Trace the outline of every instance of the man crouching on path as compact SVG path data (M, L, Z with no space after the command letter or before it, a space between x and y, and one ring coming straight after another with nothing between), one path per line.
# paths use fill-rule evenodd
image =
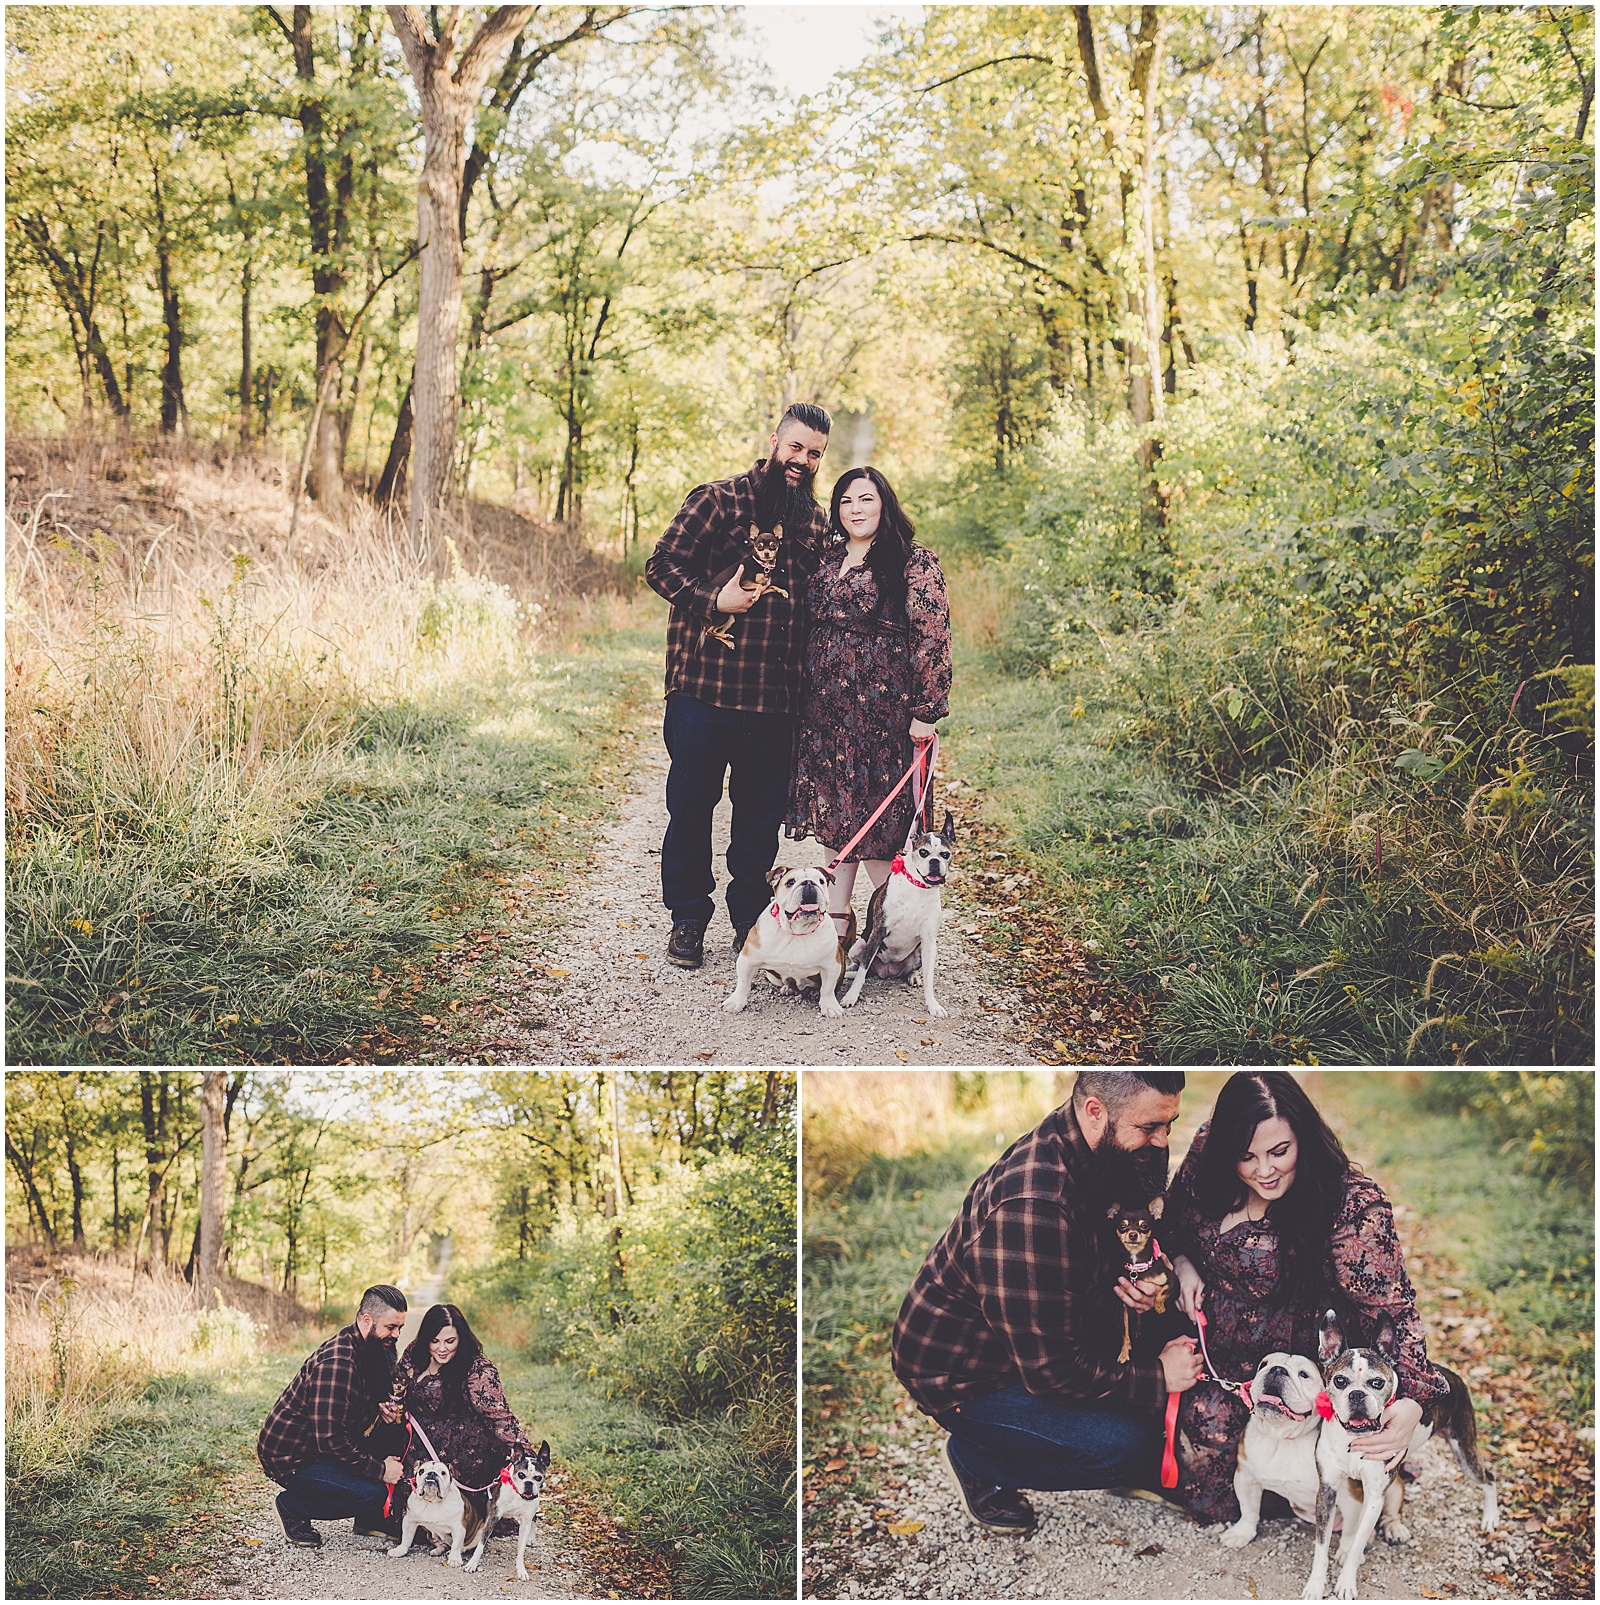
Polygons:
M666 956L673 965L694 969L702 964L705 932L715 910L711 845L712 815L722 796L725 771L733 814L727 859L730 881L726 895L736 954L772 894L766 876L774 863L788 792L792 739L804 645L803 593L821 558L828 517L813 498L813 481L828 441L830 416L819 406L797 402L788 408L771 437L771 455L733 479L702 485L692 491L645 564L647 581L672 604L668 634L664 739L671 758L666 795L669 823L661 851L662 897L674 920ZM770 579L789 595L767 593L758 600L739 583L755 576L749 541L751 526L768 533L781 523L784 538ZM703 634L707 624L731 625L733 648Z
M304 1364L270 1411L258 1439L257 1454L265 1474L284 1488L273 1503L286 1539L292 1545L318 1549L323 1541L310 1523L353 1517L354 1534L400 1539L404 1486L401 1482L405 1429L381 1423L378 1408L389 1397L395 1366L395 1351L407 1308L405 1296L394 1286L376 1285L364 1292L355 1320L326 1341ZM386 1483L398 1484L390 1517L385 1520Z
M1012 1147L971 1186L959 1215L929 1254L900 1310L893 1337L893 1370L917 1404L950 1434L941 1453L963 1507L975 1522L992 1532L1023 1533L1034 1527L1036 1513L1019 1490L1157 1489L1163 1413L1169 1392L1186 1392L1201 1376L1200 1359L1177 1337L1154 1354L1156 1334L1148 1331L1128 1362L1116 1362L1123 1335L1122 1303L1139 1312L1151 1310L1154 1298L1118 1275L1123 1256L1106 1224L1109 1204L1145 1203L1165 1188L1170 1130L1179 1113L1182 1072L1081 1071L1070 1099Z

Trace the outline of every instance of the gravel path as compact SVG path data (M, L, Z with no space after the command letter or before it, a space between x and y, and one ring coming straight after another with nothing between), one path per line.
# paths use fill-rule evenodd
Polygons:
M1038 1062L1014 1038L1019 1000L987 970L981 950L965 939L967 916L947 891L935 990L950 1016L941 1020L927 1016L920 985L869 980L861 1001L840 1020L822 1019L815 1000L784 996L759 979L744 1012L729 1016L720 1007L735 985L732 933L722 901L707 934L706 963L699 971L678 970L663 959L672 922L660 900L659 851L666 824L665 787L668 759L657 735L640 741L641 761L617 822L605 832L596 850L597 866L572 886L573 920L555 941L525 961L526 990L498 1025L497 1058L503 1063L637 1062L658 1064L993 1065ZM779 863L805 866L827 861L818 842L780 842ZM731 810L724 804L715 816L713 854L722 890ZM855 895L858 920L864 921L870 886L862 872ZM958 829L955 875L959 886L962 847Z
M838 1516L856 1530L851 1537L806 1547L806 1597L945 1599L1298 1599L1311 1569L1313 1530L1290 1515L1264 1519L1254 1543L1239 1551L1224 1550L1219 1543L1220 1527L1200 1527L1164 1506L1094 1492L1030 1494L1040 1523L1025 1541L986 1534L965 1518L935 1459L942 1435L918 1419L902 1418L880 1453L901 1486ZM1423 1475L1406 1493L1405 1518L1413 1539L1395 1548L1374 1536L1359 1576L1360 1598L1517 1598L1491 1578L1533 1540L1520 1533L1479 1534L1481 1495L1461 1474L1447 1446L1430 1440L1418 1456ZM890 1535L890 1523L923 1523L914 1535Z

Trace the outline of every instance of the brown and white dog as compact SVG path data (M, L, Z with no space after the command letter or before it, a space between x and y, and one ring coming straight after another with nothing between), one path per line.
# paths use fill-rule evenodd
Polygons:
M1317 1533L1312 1572L1301 1597L1308 1600L1324 1599L1335 1510L1342 1516L1343 1534L1338 1556L1342 1566L1333 1594L1340 1599L1356 1598L1357 1574L1368 1542L1375 1528L1391 1543L1405 1543L1411 1535L1401 1520L1405 1485L1378 1460L1364 1456L1362 1438L1381 1427L1383 1412L1395 1397L1398 1379L1393 1360L1397 1347L1392 1323L1385 1316L1375 1337L1375 1349L1346 1349L1335 1311L1329 1309L1319 1321L1320 1350L1326 1381L1324 1420L1318 1441L1317 1460L1320 1478L1317 1507ZM1413 1454L1438 1430L1448 1438L1462 1471L1483 1489L1482 1531L1499 1525L1494 1476L1479 1457L1472 1401L1465 1384L1455 1372L1440 1366L1450 1385L1447 1398L1427 1402L1405 1453Z
M777 866L766 877L774 889L774 902L749 929L736 962L736 988L722 1006L729 1013L741 1012L749 1001L751 982L757 973L765 973L774 984L800 990L814 980L820 985L819 1006L822 1016L835 1019L845 1012L835 996L838 981L844 973L848 944L855 940L854 917L842 943L828 911L829 889L835 877L821 866L802 869Z
M423 1461L416 1464L412 1479L412 1489L402 1517L401 1541L387 1552L394 1558L408 1554L418 1525L424 1527L440 1545L450 1544L448 1566L462 1568L463 1548L479 1541L485 1521L456 1485L449 1466L440 1461Z

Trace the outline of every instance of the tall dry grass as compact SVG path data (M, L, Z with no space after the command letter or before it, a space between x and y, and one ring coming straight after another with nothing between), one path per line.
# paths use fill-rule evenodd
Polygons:
M476 598L459 595L470 577L447 519L424 539L412 539L403 519L353 499L337 521L303 506L296 539L289 541L289 495L278 465L245 458L205 458L136 445L121 449L96 441L8 441L6 805L11 823L26 819L94 838L128 828L185 831L197 815L233 820L241 832L264 829L318 784L366 705L414 696L439 679L478 672L516 636L534 639L559 609L518 610L507 592L499 592L500 628L483 638L459 626L461 613L495 613L496 587L479 580ZM532 576L548 585L560 581L548 562Z
M86 1253L35 1266L28 1251L8 1250L6 1275L5 1450L7 1480L13 1484L69 1463L113 1417L134 1403L154 1376L235 1365L254 1359L268 1327L220 1293L215 1308L200 1310L192 1287L166 1266L134 1275L121 1257Z

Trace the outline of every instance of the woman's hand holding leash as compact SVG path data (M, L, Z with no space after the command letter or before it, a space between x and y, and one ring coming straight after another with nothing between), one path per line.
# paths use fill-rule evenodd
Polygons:
M1178 1306L1190 1321L1198 1325L1198 1315L1202 1307L1205 1284L1191 1261L1185 1255L1175 1255L1172 1262L1179 1282Z
M936 726L914 718L910 721L909 734L912 741L918 744L927 743L936 733Z
M1364 1457L1383 1461L1387 1469L1392 1471L1403 1461L1413 1433L1422 1416L1422 1407L1417 1401L1407 1398L1395 1398L1383 1411L1381 1429L1360 1441L1360 1451Z

